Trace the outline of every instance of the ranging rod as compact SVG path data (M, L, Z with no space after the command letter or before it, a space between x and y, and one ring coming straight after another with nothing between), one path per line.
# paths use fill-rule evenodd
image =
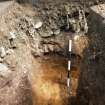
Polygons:
M69 55L68 65L68 69L67 82L67 86L69 89L70 85L70 76L71 64L71 56L72 44L72 40L69 40L69 53L70 57Z

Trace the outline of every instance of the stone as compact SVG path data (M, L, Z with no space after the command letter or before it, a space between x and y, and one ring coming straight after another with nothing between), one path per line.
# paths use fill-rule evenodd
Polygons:
M44 32L42 30L40 33L41 37L45 37L43 38L49 37L53 35L53 31L52 30L48 30Z
M0 57L0 63L4 62L3 61L2 57L1 59Z
M100 4L95 6L90 7L90 12L89 19L91 19L91 21L89 24L91 28L92 29L88 28L91 29L88 31L92 31L93 33L93 31L98 33L98 36L100 32L100 34L103 38L101 39L104 39L104 34L103 36L101 35L105 33L105 22L104 24L105 16L105 4ZM93 18L91 18L91 17L92 17ZM96 35L97 35L97 34L96 33Z
M60 29L55 29L54 31L54 35L59 35L60 33Z
M38 28L42 27L43 23L41 21L37 21L34 26L35 29L40 29Z
M101 4L93 6L90 8L94 13L95 13L102 17L103 18L105 18L105 4Z
M46 45L44 45L44 53L48 53L49 51L48 46Z
M10 32L9 40L10 39L15 39L16 37L16 36L15 32Z
M8 76L10 73L10 71L8 67L6 67L8 66L2 63L0 63L0 75L3 77L8 77Z
M4 46L0 47L0 55L3 59L6 55L6 52L4 47L2 47Z
M13 49L8 49L6 52L7 55L12 55L10 54L14 53Z
M71 24L75 24L76 22L77 21L73 18L69 19L69 21Z
M34 34L35 30L35 29L31 27L30 29L29 27L29 32L30 34Z
M73 47L72 52L76 54L81 56L82 57L83 56L83 52L86 47L88 47L89 43L89 41L88 37L81 33L82 34L75 34L73 40Z
M49 44L48 47L49 51L53 52L54 50L54 45Z

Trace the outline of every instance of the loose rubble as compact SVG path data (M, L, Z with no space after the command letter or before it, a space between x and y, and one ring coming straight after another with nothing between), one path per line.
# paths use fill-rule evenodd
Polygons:
M64 34L66 35L68 33L75 33L79 35L79 33L83 32L84 34L88 32L88 28L86 19L85 14L85 10L84 12L80 5L74 4L76 5L71 4L67 4L67 3L59 5L57 4L52 4L48 3L50 4L40 4L40 6L36 8L37 7L34 7L35 9L38 13L36 16L37 17L30 17L26 15L20 17L17 23L18 29L19 30L18 32L25 32L25 34L29 37L32 49L32 54L35 56L39 56L45 54L43 53L55 52L53 51L57 52L59 51L63 52L65 50L62 48L68 44L61 40L62 39ZM64 40L68 40L66 39L73 37L69 35L67 35ZM46 37L47 39L47 44L46 41ZM19 34L21 33L17 33Z

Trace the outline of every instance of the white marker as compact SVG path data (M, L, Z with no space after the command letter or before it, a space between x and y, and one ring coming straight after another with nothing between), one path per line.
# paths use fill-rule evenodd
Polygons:
M69 40L69 52L71 52L72 48L72 40Z
M70 78L67 78L67 86L69 89L70 85Z
M71 69L71 61L68 61L68 71L72 70Z

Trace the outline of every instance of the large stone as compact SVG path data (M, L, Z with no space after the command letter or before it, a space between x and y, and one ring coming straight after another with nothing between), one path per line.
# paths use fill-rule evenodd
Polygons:
M101 33L104 33L105 31L104 32L105 28L105 4L99 4L101 5L92 6L90 9L90 18L88 19L91 19L91 23L90 24L92 29L89 30Z
M8 77L8 76L11 72L7 66L7 65L0 63L0 76L4 77Z
M99 15L103 18L105 18L105 4L98 4L100 5L92 6L91 9L92 11Z

